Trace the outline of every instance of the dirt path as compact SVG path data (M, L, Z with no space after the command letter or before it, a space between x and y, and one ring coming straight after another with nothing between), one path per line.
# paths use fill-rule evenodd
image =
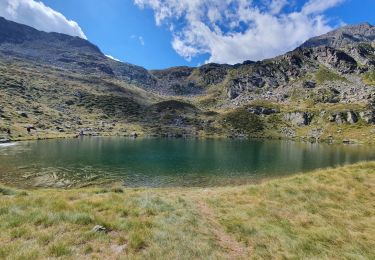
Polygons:
M228 259L248 259L249 257L247 250L242 244L238 242L231 236L227 233L225 231L216 219L214 214L212 210L205 202L198 198L197 197L194 201L198 210L204 221L207 225L207 227L211 233L215 236L219 244L223 248L228 251Z

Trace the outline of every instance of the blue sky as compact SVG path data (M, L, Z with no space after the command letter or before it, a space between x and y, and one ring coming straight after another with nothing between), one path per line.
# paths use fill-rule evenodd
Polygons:
M69 19L76 21L80 26L90 41L99 46L103 53L111 55L121 60L148 68L160 68L169 67L177 65L192 65L198 63L201 58L195 60L190 63L176 53L171 46L171 41L172 37L167 28L160 26L156 26L152 10L142 10L133 4L132 0L65 0L61 1L51 0L43 0L45 4L65 15ZM141 44L139 37L143 37L144 45Z
M271 57L292 49L308 38L326 31L343 23L352 24L363 22L369 22L375 25L375 0L269 0L248 1L248 6L239 6L239 0L233 0L227 7L223 1L217 0L198 1L178 0L62 0L41 0L45 5L62 14L66 19L75 21L89 40L98 46L105 53L126 62L142 66L148 69L158 69L180 65L195 66L207 62L234 63L249 59L256 60ZM4 2L21 1L19 0L0 0L0 4ZM249 7L257 7L246 12L242 11ZM298 19L290 13L298 12ZM255 25L253 30L248 29Z

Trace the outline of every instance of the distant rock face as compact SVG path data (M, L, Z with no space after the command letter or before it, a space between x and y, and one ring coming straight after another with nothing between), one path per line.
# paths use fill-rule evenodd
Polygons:
M345 26L336 30L330 32L321 36L315 37L305 42L301 47L308 48L322 46L337 48L342 48L350 44L361 42L371 42L375 40L375 27L367 23L362 24Z
M344 52L339 50L323 46L325 47L319 47L315 49L313 49L313 54L314 58L322 64L339 72L340 73L350 73L354 72L357 68L357 64L356 60Z
M230 67L229 65L223 65L210 63L202 66L198 68L186 67L176 67L163 70L154 70L149 72L156 78L156 83L154 86L154 90L160 93L170 95L196 95L204 93L206 87L215 84L219 84L224 81L227 74L227 72Z

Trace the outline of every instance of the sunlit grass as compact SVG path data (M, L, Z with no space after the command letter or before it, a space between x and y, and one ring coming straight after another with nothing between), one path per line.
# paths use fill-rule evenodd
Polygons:
M203 189L191 188L161 189L127 189L117 186L110 188L90 188L67 190L53 190L47 189L23 191L11 188L0 188L0 259L66 258L64 259L91 258L202 259L270 258L351 259L373 259L375 255L375 191L375 163L370 162L334 169L324 170L282 179L266 181L261 184L241 186ZM97 233L91 230L96 225L103 225L108 231ZM238 252L237 242L244 250Z

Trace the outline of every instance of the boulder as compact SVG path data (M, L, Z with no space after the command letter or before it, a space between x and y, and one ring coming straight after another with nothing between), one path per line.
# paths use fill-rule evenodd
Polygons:
M56 130L61 133L65 132L64 128L63 128L59 126L58 127L57 125Z
M28 114L26 112L22 111L19 111L17 112L19 116L26 118L28 118Z
M251 107L247 109L248 111L249 112L253 114L260 115L269 115L274 114L279 112L275 109L273 108L269 108L258 106L254 106L256 107Z
M364 111L359 113L360 118L366 122L366 123L371 124L375 124L375 112L373 111Z
M64 103L69 106L70 106L74 105L74 101L72 100L68 100Z
M92 231L97 233L104 232L104 233L108 232L107 228L104 227L100 225L96 225L92 230Z
M347 112L347 122L351 124L354 124L358 122L358 117L356 113L352 111L348 111L350 112Z
M338 113L334 115L334 122L335 122L340 125L346 123L346 115L343 113Z
M345 123L354 124L358 122L359 121L359 117L357 113L353 111L349 111L347 112L339 112L332 114L328 117L328 120L331 122L335 122L340 125Z
M305 126L309 125L312 119L312 114L304 112L292 112L284 115L284 119L287 121L291 122L293 125L300 126Z
M314 81L306 81L304 82L303 83L303 88L311 89L316 87L316 82Z
M296 136L296 132L293 129L285 127L281 129L281 133L286 137L288 138L292 138Z

